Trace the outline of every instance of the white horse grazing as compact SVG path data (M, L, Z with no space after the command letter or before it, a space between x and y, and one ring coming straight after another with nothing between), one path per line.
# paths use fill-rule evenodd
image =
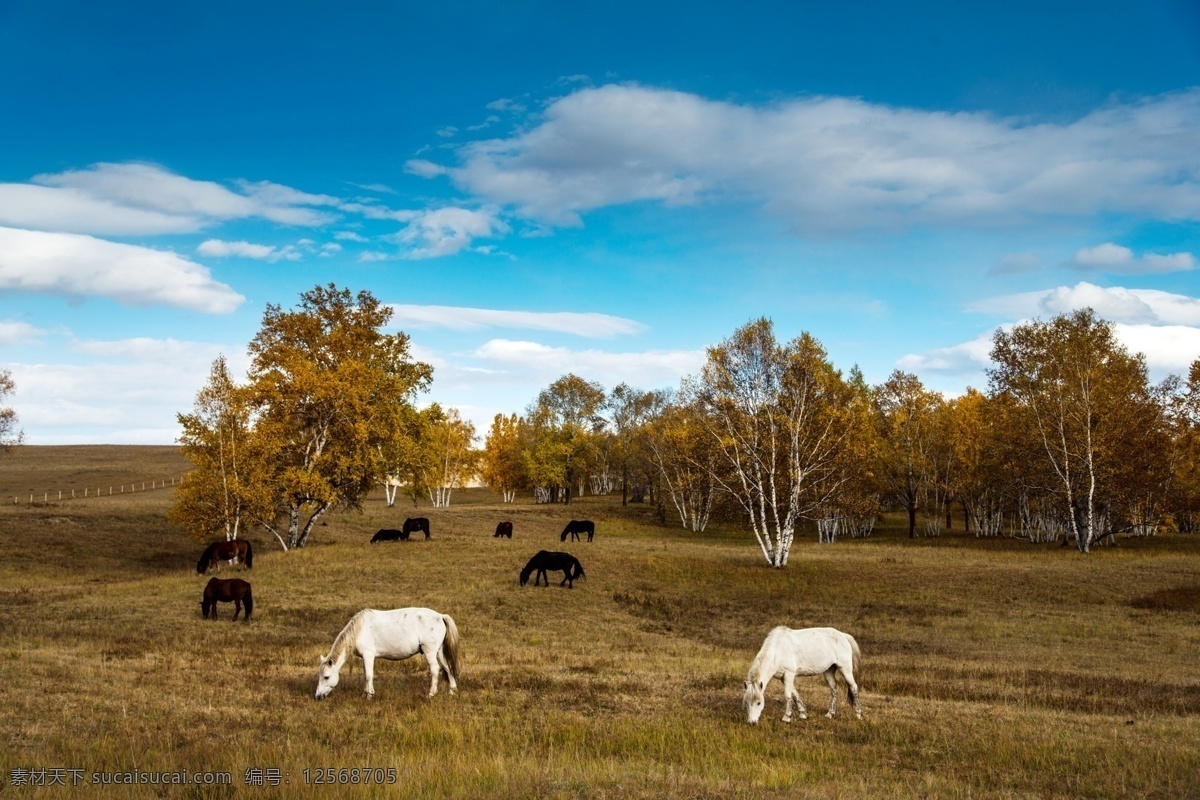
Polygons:
M340 669L352 652L362 657L365 676L365 693L373 698L373 671L376 656L391 660L403 660L422 652L428 661L432 676L429 697L437 693L440 673L444 671L448 680L451 694L456 694L459 650L459 634L453 618L430 609L411 607L385 611L365 609L355 615L337 636L328 654L321 659L315 696L318 700L326 697L338 683Z
M857 717L862 718L858 687L854 676L859 667L860 653L854 637L832 628L814 628L794 630L780 625L770 632L750 667L744 686L743 702L750 724L756 724L765 706L764 692L767 684L777 675L783 684L786 704L783 722L791 723L793 702L798 706L801 719L807 719L806 710L794 685L795 676L823 674L831 692L831 702L827 716L832 718L837 712L836 674L841 672Z

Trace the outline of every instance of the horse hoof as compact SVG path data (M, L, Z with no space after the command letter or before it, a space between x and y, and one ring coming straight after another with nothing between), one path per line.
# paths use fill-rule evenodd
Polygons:
M807 715L805 714L801 714L800 717L801 720L807 720Z
M830 712L825 715L826 717L827 718L832 719L835 717L835 713L831 712Z
M786 716L782 718L782 722L786 724L790 724L792 720L792 718Z

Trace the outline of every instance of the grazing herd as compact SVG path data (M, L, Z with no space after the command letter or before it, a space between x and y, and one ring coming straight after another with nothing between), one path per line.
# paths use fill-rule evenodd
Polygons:
M431 671L430 698L437 693L441 674L446 676L452 695L457 693L459 634L453 618L427 608L412 607L390 610L363 609L354 615L335 639L327 655L321 658L315 697L322 700L338 685L340 670L351 655L359 655L363 662L366 695L373 697L374 659L402 660L423 653ZM830 689L831 701L827 716L833 717L837 710L837 674L841 675L857 717L862 718L857 680L860 652L854 637L832 628L789 629L781 626L771 630L753 661L744 684L743 704L749 724L756 724L764 708L766 686L776 677L782 682L785 700L784 723L791 722L794 706L803 720L808 716L794 685L795 677L822 675ZM562 572L564 577L559 585L573 588L574 580L586 578L581 562L570 553L542 550L527 561L518 578L523 587L534 574L534 586L549 585L548 572ZM244 621L249 622L254 606L251 584L245 580L212 578L205 587L201 604L203 617L216 619L218 602L234 602L234 622L244 609ZM221 563L253 566L253 548L247 540L215 541L204 550L197 565L197 574L220 570ZM431 539L428 517L407 518L401 529L379 529L369 542L408 541L414 532L423 532L426 540ZM560 535L560 541L580 541L584 533L592 543L596 529L592 520L570 520ZM513 522L505 520L497 524L493 538L513 538Z

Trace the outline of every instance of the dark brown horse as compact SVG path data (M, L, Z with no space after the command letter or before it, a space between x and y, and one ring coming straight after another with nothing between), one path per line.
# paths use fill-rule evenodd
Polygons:
M560 536L560 541L566 541L569 534L573 540L579 540L582 533L586 533L588 542L592 541L594 536L595 530L594 522L590 520L571 520L566 526Z
M501 521L497 526L494 534L494 538L503 537L512 538L513 530L513 523L510 521Z
M252 568L253 551L249 540L239 539L214 541L204 551L197 565L197 574L202 574L214 566L219 573L219 565L221 561L245 564L246 568Z
M253 601L251 584L241 579L221 579L213 577L206 586L201 604L204 618L209 618L210 613L213 620L217 619L217 602L234 602L236 611L232 620L236 621L244 601L245 607L244 621L249 622L253 608Z
M383 541L407 541L410 535L408 531L396 529L380 529L375 534L370 541L373 543Z
M573 580L585 577L583 569L579 561L573 556L567 553L542 550L530 559L520 574L520 586L526 585L530 575L536 571L535 586L539 585L540 581L545 580L545 585L549 586L547 571L563 571L565 576L560 586L566 584L569 588L573 588Z
M421 517L417 518L407 518L403 527L404 538L414 532L423 531L427 541L430 537L430 528L428 518Z

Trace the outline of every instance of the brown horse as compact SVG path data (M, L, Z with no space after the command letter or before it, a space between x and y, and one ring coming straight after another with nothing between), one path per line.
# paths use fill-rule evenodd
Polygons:
M243 601L245 605L244 621L249 621L253 608L253 601L251 584L241 579L221 579L213 577L206 586L201 604L204 618L209 618L210 613L213 620L217 619L217 602L233 602L235 606L235 613L233 619L235 623L242 608Z
M513 523L510 521L501 521L497 526L494 534L494 538L503 537L512 538L513 532Z
M215 567L219 573L219 562L244 563L247 569L252 568L252 560L253 556L252 547L249 541L242 539L234 539L232 540L222 540L211 543L203 553L197 565L197 574L203 574L210 568Z

